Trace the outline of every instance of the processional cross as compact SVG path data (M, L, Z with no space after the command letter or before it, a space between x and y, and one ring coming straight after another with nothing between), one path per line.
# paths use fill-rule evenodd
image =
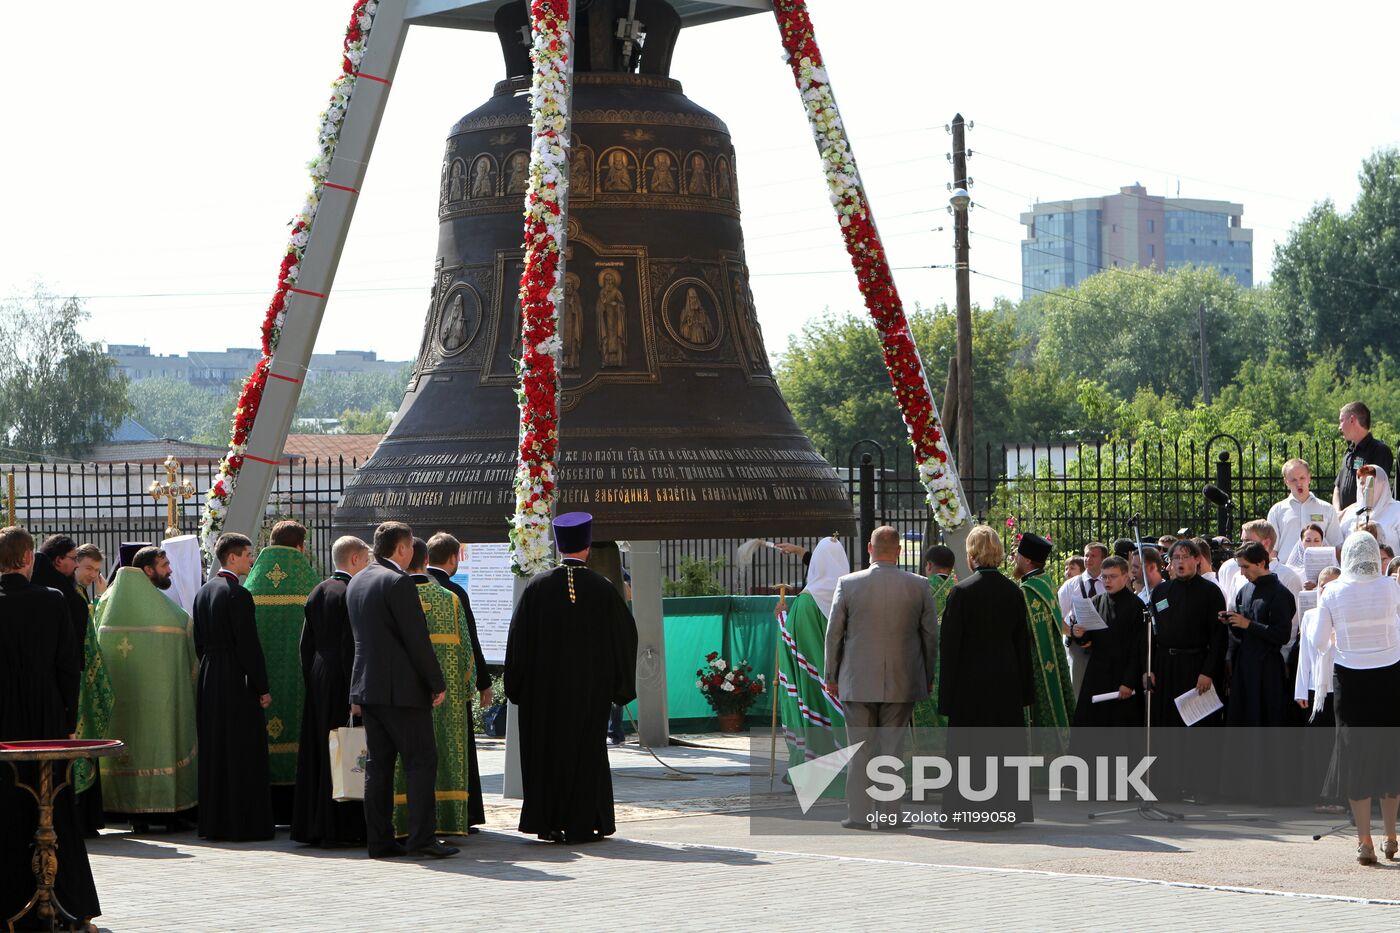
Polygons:
M191 499L195 494L195 488L192 482L178 477L179 461L171 454L163 463L166 473L166 481L153 480L148 489L148 494L158 503L164 498L167 506L167 526L164 533L165 539L180 535L179 520L179 499Z

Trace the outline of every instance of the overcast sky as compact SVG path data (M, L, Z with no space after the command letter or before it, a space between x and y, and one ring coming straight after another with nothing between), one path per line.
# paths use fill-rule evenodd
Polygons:
M910 0L809 0L817 31L876 216L896 267L942 266L952 261L945 124L957 110L973 121L973 298L1020 297L1019 213L1032 201L1101 195L1138 180L1156 193L1240 201L1255 236L1255 281L1266 279L1274 245L1317 199L1352 203L1360 161L1374 149L1400 141L1400 110L1393 71L1400 3L1333 2L1327 5L1186 2L1165 6L1115 2L966 4L960 32L940 5ZM304 164L314 150L315 119L337 68L348 0L305 0L239 7L153 1L135 5L12 4L6 11L7 78L0 86L5 129L0 162L0 293L26 290L37 278L56 291L88 297L90 338L143 345L161 353L255 345L291 217L308 187ZM684 31L672 72L690 97L728 122L737 149L744 229L757 307L771 353L825 307L859 309L860 300L828 206L818 162L771 16L761 15ZM436 250L438 173L446 134L456 119L485 101L503 72L497 40L489 34L417 27L411 29L316 350L373 349L386 359L409 359L417 350L427 297ZM953 276L947 269L901 268L896 279L906 304L953 301Z

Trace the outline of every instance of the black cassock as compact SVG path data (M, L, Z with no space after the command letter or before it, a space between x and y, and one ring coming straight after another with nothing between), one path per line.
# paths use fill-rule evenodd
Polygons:
M1228 736L1208 727L1222 724L1223 718L1219 710L1186 729L1174 699L1197 687L1200 675L1208 676L1223 700L1225 659L1228 634L1218 615L1226 606L1220 587L1209 580L1195 575L1161 582L1152 592L1153 637L1151 666L1155 680L1152 701L1153 751L1158 759L1151 772L1152 789L1160 796L1175 799L1183 795L1215 794L1214 779Z
M1227 725L1233 728L1226 763L1235 765L1222 776L1222 793L1230 799L1246 799L1262 804L1281 803L1316 797L1318 787L1304 788L1303 777L1310 769L1299 766L1299 747L1304 735L1294 727L1297 719L1291 715L1293 681L1285 679L1286 662L1281 652L1292 636L1292 623L1296 609L1296 599L1274 574L1267 574L1241 588L1233 608L1252 622L1245 630L1230 625L1228 631L1232 645L1230 691L1226 714Z
M1152 667L1156 683L1153 701L1153 725L1184 726L1174 700L1188 690L1196 688L1200 675L1210 676L1218 692L1223 689L1223 676L1228 634L1218 615L1225 609L1225 602L1219 586L1197 575L1188 578L1163 581L1152 592L1154 633ZM1214 714L1191 727L1197 728L1218 722L1220 714Z
M33 573L31 579L36 584L57 590L63 595L73 635L73 645L80 674L85 671L88 660L85 655L87 628L90 623L90 611L86 595L80 591L74 577L61 575L46 556L36 553ZM92 784L87 791L76 797L78 820L86 836L95 837L105 825L102 803L100 773L94 766Z
M64 597L15 573L0 576L0 740L64 739L76 729L81 646L75 652ZM12 768L0 765L0 922L19 911L36 889L31 866L31 846L38 819L37 805L29 793L14 786ZM56 795L53 817L59 853L55 892L62 907L78 918L98 916L100 907L70 788ZM37 766L23 763L18 770L24 783L38 787Z
M330 732L349 723L349 685L354 656L354 640L344 595L351 575L339 571L313 589L306 602L304 626L300 637L300 655L305 691L290 837L295 841L326 846L360 844L366 839L363 805L360 801L335 802L333 798L328 742Z
M198 771L198 830L200 837L223 840L263 840L273 838L274 824L271 801L266 722L258 699L269 691L265 663L257 632L253 597L232 575L221 571L200 590L195 599L193 621L195 646L199 659L197 722L199 748Z
M1145 637L1144 604L1128 587L1114 593L1102 593L1093 597L1093 604L1108 626L1106 630L1089 631L1076 641L1089 645L1089 660L1076 706L1073 726L1136 726L1144 723L1141 701L1144 642ZM1092 696L1117 691L1120 686L1128 686L1136 692L1129 699L1092 703Z
M544 837L561 832L571 841L587 840L595 833L611 835L615 830L612 790L605 738L611 703L624 704L635 698L637 634L632 616L613 584L578 561L568 561L562 566L535 576L524 589L511 621L505 663L505 693L519 709L520 757L524 793L519 830Z
M442 586L457 595L463 608L473 653L478 692L489 689L491 685L491 676L479 638L477 628L468 593L442 569L429 566L428 571L432 578ZM475 729L469 724L467 736L468 792L468 826L484 825L485 817L475 739Z

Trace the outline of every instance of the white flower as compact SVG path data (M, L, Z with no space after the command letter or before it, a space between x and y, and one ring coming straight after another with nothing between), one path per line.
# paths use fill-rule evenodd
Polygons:
M696 684L696 686L699 690L703 688L703 682L704 681L697 679Z
M725 675L725 681L733 681L735 674L731 671Z
M717 658L712 662L712 666L718 671L724 671L728 666L726 661L721 658Z
M727 692L732 692L736 689L734 685L730 682L727 681L721 684L721 689Z

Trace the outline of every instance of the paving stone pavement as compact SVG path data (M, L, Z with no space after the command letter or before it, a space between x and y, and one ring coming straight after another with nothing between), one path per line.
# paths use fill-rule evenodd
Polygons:
M709 749L667 748L661 756L696 779L672 781L646 751L631 747L611 750L619 810L619 835L600 843L575 847L544 844L513 832L514 806L499 797L501 746L483 742L482 758L489 826L463 843L459 857L436 862L368 860L362 852L309 850L280 837L270 844L208 844L191 834L139 836L111 830L89 847L105 911L99 925L112 933L178 931L411 931L426 930L708 931L736 922L762 931L820 927L879 931L1004 929L1013 924L1035 930L1123 930L1148 924L1167 929L1373 929L1400 921L1400 906L1366 901L1400 896L1400 869L1362 869L1347 863L1350 843L1332 838L1313 847L1275 832L1215 838L1196 830L1124 825L1087 838L1072 825L1021 826L992 841L924 833L752 836L746 813L748 747L709 738ZM1219 889L1251 877L1227 870L1188 869L1190 858L1208 864L1302 860L1297 882L1268 894ZM1351 896L1299 895L1331 887Z

